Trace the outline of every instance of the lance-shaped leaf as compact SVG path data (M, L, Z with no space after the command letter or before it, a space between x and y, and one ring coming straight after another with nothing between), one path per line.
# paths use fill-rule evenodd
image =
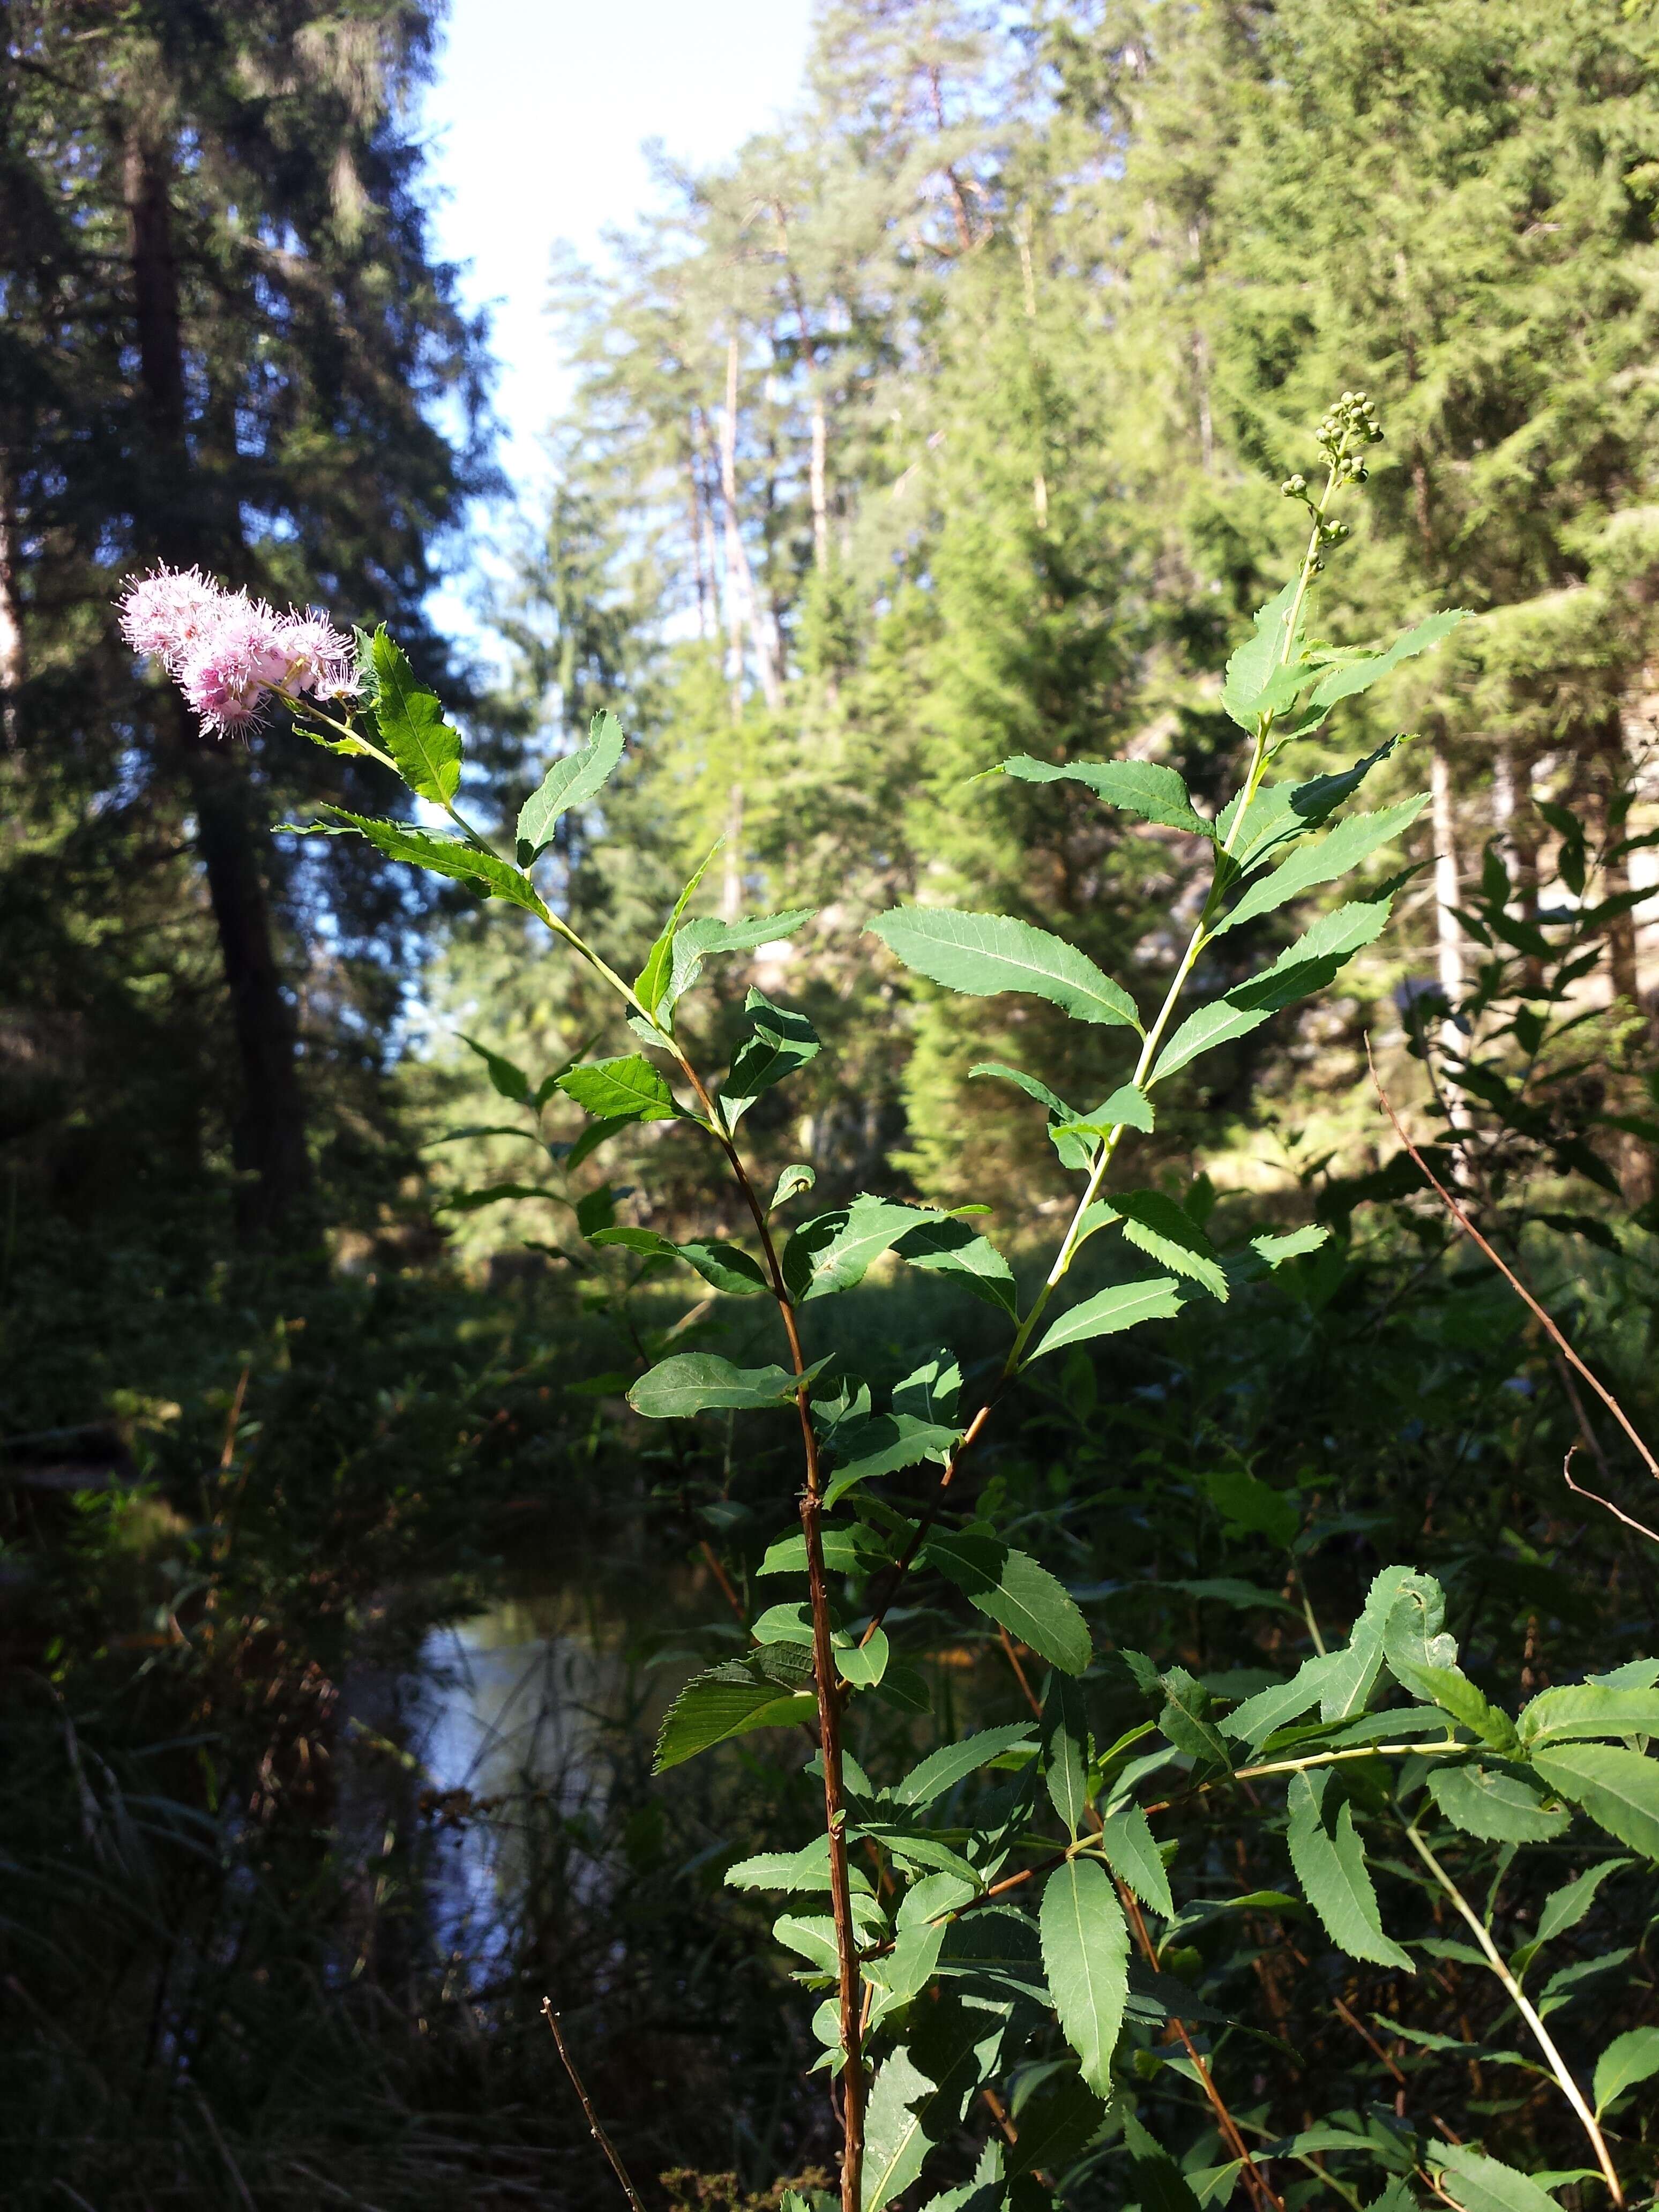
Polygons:
M1175 1278L1165 1276L1107 1288L1065 1312L1052 1324L1027 1362L1072 1344L1131 1328L1144 1321L1172 1317L1182 1304Z
M1140 1190L1115 1195L1110 1203L1121 1224L1126 1240L1163 1265L1198 1283L1224 1303L1230 1290L1218 1255L1205 1233L1175 1200L1161 1191Z
M602 1119L646 1121L673 1118L678 1110L667 1083L659 1072L641 1054L635 1054L583 1064L559 1077L557 1088L590 1115Z
M1403 633L1383 652L1341 660L1328 669L1319 680L1309 702L1316 708L1328 708L1340 700L1365 692L1405 661L1436 647L1468 616L1468 610L1455 609L1437 612Z
M993 1077L1010 1082L1047 1107L1051 1115L1062 1121L1075 1119L1074 1110L1038 1079L1002 1062L981 1062L969 1070L969 1078Z
M989 1534L974 1530L954 1533L935 1529L925 1541L919 1556L922 1564L944 1574L973 1604L1052 1665L1076 1675L1086 1671L1091 1653L1091 1640L1086 1621L1064 1587L1034 1559Z
M1443 2192L1463 2212L1560 2212L1557 2200L1534 2179L1496 2159L1462 2145L1431 2145L1427 2151L1428 2162L1437 2169Z
M1217 935L1274 909L1321 884L1340 879L1382 846L1400 836L1417 817L1427 802L1427 794L1421 794L1380 812L1350 817L1319 841L1302 847L1273 872L1255 881L1237 905L1212 930Z
M939 1800L965 1778L1013 1748L1030 1742L1034 1734L1033 1724L1028 1722L1005 1724L983 1730L939 1748L921 1762L908 1775L881 1793L890 1803L921 1809Z
M1330 1770L1293 1774L1288 1792L1288 1843L1291 1863L1304 1894L1336 1947L1355 1958L1414 1972L1415 1966L1407 1953L1383 1933L1376 1893L1348 1802L1342 1798L1333 1822L1328 1816L1327 1800L1332 1796Z
M1201 2212L1200 2201L1182 2170L1133 2114L1125 2113L1123 2142L1133 2160L1133 2186L1144 2212Z
M1042 1700L1042 1747L1045 1783L1051 1802L1074 1841L1079 1835L1088 1813L1087 1777L1090 1736L1082 1695L1076 1684L1061 1671L1051 1672Z
M1261 697L1281 665L1296 659L1299 636L1299 617L1292 617L1302 595L1300 579L1293 579L1255 616L1253 635L1232 653L1227 664L1221 697L1224 709L1239 726L1254 731Z
M1111 2061L1121 2027L1127 1997L1130 1936L1125 1917L1109 1875L1096 1860L1071 1857L1051 1874L1044 1887L1040 1914L1043 1966L1061 2028L1079 2059L1084 2080L1103 2099L1111 2094Z
M1167 1921L1173 1921L1176 1910L1164 1863L1143 1809L1131 1800L1103 1815L1100 1844L1114 1872L1146 1906Z
M1219 1000L1197 1009L1182 1022L1161 1053L1151 1080L1159 1082L1205 1052L1250 1033L1275 1012L1325 987L1355 953L1379 936L1389 916L1389 901L1354 902L1322 918L1261 974L1234 987Z
M460 736L445 722L441 705L435 696L419 684L405 656L382 626L374 634L371 646L374 680L374 710L384 748L392 755L406 785L420 797L439 805L447 805L459 787L462 751Z
M836 1431L835 1441L836 1465L823 1497L826 1510L833 1507L848 1491L858 1485L931 1459L944 1462L957 1440L957 1429L900 1413L880 1415L845 1425Z
M514 1103L526 1103L530 1100L531 1087L527 1075L507 1059L462 1033L459 1033L461 1042L483 1060L493 1087L498 1094ZM509 1131L497 1133L520 1133Z
M751 1024L751 1035L738 1050L721 1088L720 1104L728 1129L733 1129L757 1097L815 1058L822 1045L811 1021L802 1014L775 1006L757 989L750 989L744 1006Z
M1392 738L1375 751L1346 769L1301 781L1263 784L1251 799L1242 830L1233 842L1232 859L1241 872L1249 873L1261 866L1285 843L1321 825L1348 799L1376 767L1391 756L1399 740ZM1244 796L1242 788L1218 817L1217 832L1223 840L1231 835L1235 817Z
M597 1247L621 1247L646 1255L684 1261L716 1289L728 1295L751 1296L766 1292L770 1287L760 1263L739 1247L720 1242L678 1243L649 1229L618 1225L602 1228L588 1240Z
M1593 1743L1567 1744L1534 1755L1532 1767L1553 1790L1580 1807L1606 1831L1651 1860L1659 1860L1659 1760L1624 1747Z
M331 805L321 810L329 818L328 823L284 826L301 835L339 835L354 832L365 837L390 860L418 866L460 882L478 898L503 897L544 921L549 919L545 906L526 876L493 854L479 850L459 838L440 836L397 822L361 816Z
M963 1289L1011 1316L1017 1311L1017 1290L1012 1267L1004 1255L983 1236L959 1219L940 1218L925 1220L897 1239L893 1248L901 1260L926 1271L960 1277Z
M670 917L647 957L635 984L635 994L649 1016L657 1015L668 990L676 939L686 909L718 848L717 842L684 887Z
M849 1526L825 1528L821 1534L826 1566L831 1573L863 1577L891 1562L892 1553L888 1545L873 1529L856 1522ZM807 1571L805 1533L797 1531L772 1543L756 1571L759 1577Z
M1077 762L1058 766L1023 756L1004 761L1001 772L1027 782L1043 783L1066 780L1081 782L1106 803L1146 821L1182 830L1212 840L1215 825L1196 812L1183 780L1172 767L1139 761Z
M1571 1741L1641 1735L1659 1737L1659 1687L1614 1688L1594 1682L1547 1690L1534 1698L1522 1712L1516 1726L1521 1742L1529 1752Z
M1600 1863L1558 1889L1547 1899L1540 1914L1536 1936L1528 1949L1532 1954L1561 1933L1578 1924L1590 1911L1601 1882L1632 1863L1628 1858L1618 1857Z
M848 1288L861 1280L873 1261L921 1224L945 1218L934 1212L865 1194L856 1197L848 1206L817 1216L800 1224L791 1238L781 1263L786 1285L798 1304Z
M794 1399L797 1378L777 1365L743 1370L719 1355L704 1352L677 1353L658 1364L634 1384L628 1394L629 1402L640 1414L651 1419L683 1418L713 1409L752 1410L776 1407Z
M1213 1723L1209 1694L1188 1670L1178 1667L1167 1670L1159 1680L1164 1699L1158 1723L1170 1742L1200 1764L1213 1764L1224 1772L1231 1769L1231 1759Z
M815 1711L811 1655L791 1645L777 1644L707 1670L687 1685L670 1706L659 1735L653 1771L659 1772L682 1763L714 1745L761 1727L793 1725L811 1718Z
M917 2179L929 2151L957 2129L979 2086L998 2070L1010 2033L1009 2020L946 2000L933 2006L909 2040L881 2064L872 2085L866 2118L866 2148L862 2181L861 2212L878 2212Z
M556 822L563 813L596 796L621 759L625 737L620 720L605 710L593 715L588 744L551 764L538 790L523 804L516 827L517 854L521 866L529 866L550 842Z
M769 1852L749 1857L729 1867L723 1878L726 1885L735 1888L781 1893L829 1892L831 1887L828 1834L821 1833L796 1852ZM857 1867L848 1867L849 1885L855 1893L871 1893L870 1880Z
M1551 1840L1563 1833L1571 1822L1565 1811L1546 1809L1542 1788L1523 1775L1474 1765L1437 1767L1428 1777L1428 1790L1443 1814L1457 1829L1483 1840L1518 1844Z
M1593 2084L1595 2115L1599 2119L1608 2106L1626 2090L1659 2074L1659 2027L1645 2026L1629 2030L1613 2039L1597 2061Z
M1079 950L1053 934L1015 918L939 908L906 908L878 916L869 927L907 967L957 992L978 997L1014 991L1038 995L1085 1022L1140 1028L1139 1016L1129 995Z
M1131 1127L1150 1134L1156 1125L1153 1103L1144 1090L1131 1083L1118 1087L1102 1105L1088 1115L1072 1117L1058 1122L1051 1132L1056 1140L1070 1135L1086 1140L1091 1147L1120 1127Z
M773 915L745 917L733 922L710 917L697 917L686 923L675 938L670 979L663 1004L669 1008L696 983L706 959L713 956L755 950L787 939L814 917L817 909L793 909Z

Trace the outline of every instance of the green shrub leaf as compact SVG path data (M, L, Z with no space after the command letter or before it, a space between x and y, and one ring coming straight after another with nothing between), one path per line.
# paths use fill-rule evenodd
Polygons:
M1328 1770L1293 1774L1289 1789L1288 1844L1292 1864L1305 1896L1334 1944L1351 1956L1413 1973L1415 1966L1406 1952L1383 1933L1376 1893L1348 1802L1342 1800L1333 1820L1328 1817L1332 1778Z
M1172 1317L1183 1304L1173 1277L1161 1277L1107 1288L1062 1314L1049 1328L1033 1352L1027 1355L1027 1363L1071 1344L1131 1328L1144 1321Z
M1045 1885L1039 1914L1043 1964L1061 2029L1080 2060L1083 2079L1102 2099L1111 2095L1111 2058L1121 2031L1127 1997L1130 1939L1127 1922L1110 1877L1097 1861L1073 1857L1054 1871Z
M640 1054L582 1064L558 1078L557 1088L590 1115L602 1119L646 1121L673 1118L678 1111L665 1077Z
M869 926L907 967L944 986L967 995L985 996L1006 992L1028 993L1046 999L1075 1018L1086 1022L1140 1028L1139 1016L1130 996L1081 951L1047 932L1012 917L929 908L908 908L890 910Z
M1659 1860L1659 1761L1626 1748L1589 1743L1566 1746L1534 1754L1531 1764L1551 1788L1577 1805L1609 1833L1651 1860Z
M1034 1559L986 1533L933 1531L922 1545L920 1559L950 1579L975 1607L1002 1626L1051 1665L1075 1675L1088 1667L1093 1647L1086 1621L1062 1585Z
M1195 811L1184 781L1172 767L1139 761L1076 762L1057 766L1023 756L1004 761L1002 773L1031 783L1045 783L1064 780L1080 781L1108 804L1139 818L1213 839L1214 825Z
M750 1410L780 1406L794 1399L796 1378L778 1365L743 1370L719 1355L703 1352L676 1354L659 1363L636 1382L627 1395L635 1411L649 1419L684 1418L710 1409Z
M529 866L550 842L556 823L563 813L596 795L620 762L625 737L620 720L604 709L592 717L588 744L550 765L539 787L522 805L516 826L517 855L521 866Z

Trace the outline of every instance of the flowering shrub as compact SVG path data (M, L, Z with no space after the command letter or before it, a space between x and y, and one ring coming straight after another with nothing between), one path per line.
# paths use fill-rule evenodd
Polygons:
M1387 926L1395 883L1354 879L1407 833L1425 801L1356 812L1349 805L1394 743L1335 773L1297 774L1292 748L1461 618L1436 613L1381 651L1331 647L1309 628L1317 575L1348 528L1333 511L1381 434L1369 399L1347 393L1319 427L1324 483L1285 483L1310 520L1304 558L1228 663L1221 703L1241 732L1243 769L1230 803L1208 818L1171 767L1139 761L1008 759L1000 772L1033 783L1072 778L1121 814L1182 834L1209 860L1209 891L1158 1004L1149 1009L1066 940L1015 917L909 905L871 923L887 955L943 988L971 996L1023 992L1125 1039L1121 1081L1084 1110L1015 1066L977 1069L1030 1103L1079 1190L1051 1261L1030 1293L974 1217L872 1194L803 1215L813 1172L791 1165L769 1194L752 1180L740 1141L744 1115L821 1049L806 1017L750 990L747 1036L723 1075L696 1066L676 1018L709 963L789 935L806 913L720 920L690 914L694 877L634 979L617 974L538 889L533 872L561 817L604 788L625 742L608 714L523 805L511 852L498 852L457 810L462 742L384 630L354 648L315 617L282 617L192 576L151 576L127 595L126 635L174 676L208 729L234 731L280 698L321 744L379 759L452 823L453 835L329 808L325 823L532 915L611 989L634 1046L532 1077L487 1054L495 1088L534 1119L558 1095L590 1117L562 1162L573 1176L623 1128L660 1121L703 1145L741 1197L748 1237L677 1240L621 1218L608 1184L572 1198L577 1231L654 1274L689 1268L717 1298L772 1302L781 1358L744 1367L714 1349L719 1324L679 1331L628 1393L644 1421L788 1420L799 1447L794 1516L751 1569L782 1595L755 1613L726 1578L743 1647L687 1684L664 1721L656 1761L665 1769L757 1729L805 1729L823 1814L800 1848L732 1865L726 1882L786 1900L774 1932L808 1991L842 2139L842 2212L877 2212L929 2177L933 2212L1021 2211L1080 2192L1177 2211L1236 2197L1273 2208L1339 2199L1403 2212L1426 2194L1468 2212L1537 2212L1586 2180L1626 2202L1613 2144L1659 2063L1659 2027L1638 2024L1606 2042L1587 2092L1547 2023L1571 1990L1528 1980L1550 1943L1589 1913L1601 1885L1659 1856L1659 1662L1640 1659L1504 1711L1465 1670L1438 1583L1404 1564L1382 1567L1346 1639L1328 1644L1307 1608L1312 1649L1294 1673L1225 1699L1181 1665L1099 1639L1076 1595L1009 1537L991 1491L967 1498L975 1454L1014 1382L1035 1364L1291 1269L1315 1279L1322 1228L1218 1245L1200 1207L1119 1179L1120 1156L1156 1126L1162 1086L1199 1058L1319 991ZM1377 1998L1437 1959L1492 1978L1526 2045L1479 2051L1565 2100L1591 2163L1528 2176L1434 2114L1395 2105L1308 2118L1289 2136L1266 2124L1265 2069L1295 2055L1195 1989L1206 1953L1275 1915L1322 1929L1329 1956L1370 1966ZM981 1379L951 1346L922 1346L884 1403L836 1352L823 1306L890 1254L982 1303L1004 1332L1001 1362ZM912 1753L933 1709L919 1658L963 1606L994 1624L1030 1709L1028 1719L940 1739L913 1764L865 1716L896 1715ZM1246 981L1185 1008L1213 940L1342 882L1351 890ZM1228 1524L1280 1545L1297 1587L1303 1522L1294 1496L1241 1468L1211 1486ZM1577 1858L1523 1942L1499 1942L1502 1889L1522 1851ZM1211 1844L1183 1860L1184 1821L1218 1805L1282 1886L1229 1894ZM1066 1281L1085 1245L1109 1261L1106 1285L1067 1304ZM964 2154L970 2112L992 2122L976 2154Z

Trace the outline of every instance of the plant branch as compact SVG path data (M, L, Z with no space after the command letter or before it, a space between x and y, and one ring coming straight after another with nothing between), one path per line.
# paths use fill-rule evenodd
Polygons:
M1460 1229L1499 1272L1544 1328L1560 1357L1594 1390L1635 1449L1650 1476L1659 1481L1659 1460L1644 1440L1613 1395L1589 1368L1532 1291L1476 1226L1462 1206L1436 1177L1419 1148L1408 1136L1378 1076L1369 1036L1365 1038L1368 1067L1382 1107L1405 1150ZM1570 1477L1571 1450L1563 1471L1569 1488L1602 1506L1625 1524L1657 1543L1659 1534L1634 1519L1607 1500L1582 1488Z
M1615 2206L1622 2210L1626 2199L1601 2129L1547 2029L1500 1954L1488 1930L1413 1824L1407 1823L1404 1832L1423 1863L1469 1929L1492 1970L1521 2014L1542 2051L1560 2088L1584 2128Z
M550 1998L544 1996L541 2009L549 2024L562 2062L580 2102L592 2136L606 2157L634 2212L645 2212L641 2201L617 2148L599 2118L580 2075L569 2051L560 2023L560 2015L552 2008Z

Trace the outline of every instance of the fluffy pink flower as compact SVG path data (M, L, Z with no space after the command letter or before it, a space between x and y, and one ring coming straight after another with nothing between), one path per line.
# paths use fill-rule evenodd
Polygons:
M120 629L135 650L159 659L178 683L206 730L223 734L252 726L272 692L295 702L308 694L319 699L348 697L357 689L350 642L321 616L292 611L281 617L265 602L226 589L198 571L159 570L129 585L120 602Z
M121 631L135 652L160 659L175 676L218 619L228 593L195 568L179 572L162 568L127 585L119 602Z
M310 612L289 615L279 623L277 635L289 661L282 688L293 693L309 694L319 699L347 697L358 690L352 643L324 617Z

